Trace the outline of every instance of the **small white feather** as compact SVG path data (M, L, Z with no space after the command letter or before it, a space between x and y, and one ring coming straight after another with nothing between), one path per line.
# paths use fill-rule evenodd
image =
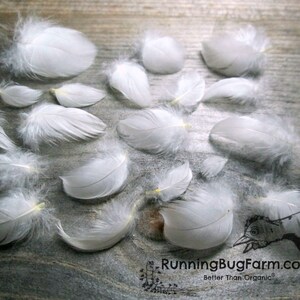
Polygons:
M212 156L205 159L205 160L201 162L200 167L200 173L208 179L216 176L221 172L228 160L228 159L223 157L217 156Z
M0 200L0 245L5 245L13 242L22 240L35 230L37 226L41 225L47 227L46 219L47 215L47 210L44 209L45 205L44 203L38 203L36 195L33 193L24 193L20 191L15 191ZM39 228L37 233L40 234L43 228Z
M277 117L264 116L254 117L243 116L241 117L232 117L224 120L216 124L212 129L210 133L210 140L219 146L222 150L233 153L248 159L263 163L271 164L277 162L281 165L290 160L293 146L296 141L296 138L292 130L284 121Z
M124 188L128 177L129 171L128 167L129 161L127 155L122 152L116 152L99 157L91 161L85 165L73 170L68 174L62 177L64 191L69 195L75 198L82 199L91 199L107 197L118 192Z
M129 145L137 149L156 154L163 154L175 152L181 148L187 136L186 125L181 117L172 112L165 109L155 108L141 111L126 118L126 119L119 121L117 129L120 137L124 139Z
M178 107L188 114L196 110L203 96L205 88L205 82L202 76L197 72L190 72L181 76L177 84L177 89L174 95L174 100L170 103L173 105L180 106Z
M264 65L264 52L266 49L268 44L268 40L263 32L250 25L248 25L235 32L230 32L215 36L210 40L202 43L202 55L207 66L217 72L227 76L240 76L250 74L256 74L261 73Z
M3 128L0 125L0 149L2 149L7 152L16 150L17 147L16 146L12 140L7 136ZM0 124L2 123L0 119Z
M32 182L37 181L40 176L45 170L47 164L44 159L43 161L40 156L34 154L29 152L16 151L0 155L0 187L25 186Z
M32 89L28 87L14 84L12 83L8 83L10 84L3 83L0 88L0 94L3 101L7 104L11 106L20 108L29 106L39 101L40 98L42 94L42 91Z
M104 91L85 85L78 83L66 84L58 88L51 90L54 94L60 104L66 107L84 107L92 105L98 102L103 99L106 95Z
M133 62L125 60L123 61L119 61L115 62L107 72L109 84L111 87L117 90L121 93L129 100L137 105L141 107L149 107L152 103L152 97L150 93L150 88L147 75L143 67Z
M93 227L89 229L83 230L71 236L66 233L61 225L58 225L58 232L62 239L70 246L78 251L91 252L103 250L112 247L122 239L129 233L133 226L137 207L135 202L124 202L113 200L113 201L106 203L97 218Z
M178 167L174 168L170 170L163 176L158 181L158 185L157 189L152 192L159 197L162 201L166 202L176 198L183 194L187 189L192 179L192 172L189 166L189 162L185 162L184 164Z
M203 97L203 102L217 101L221 99L227 99L233 102L233 103L253 105L257 103L258 95L258 87L257 83L252 80L247 79L243 78L227 78L229 79L224 79L217 82L210 86L206 91Z
M94 60L97 52L95 45L91 42L81 33L75 30L62 27L50 22L35 18L27 18L26 20L18 22L16 26L12 45L1 57L2 62L6 67L10 71L16 75L23 75L32 76L37 75L48 78L75 76L90 67Z
M21 114L22 119L23 119L19 128L19 132L23 139L24 144L31 147L32 149L37 150L42 142L43 143L54 145L62 141L67 141L65 142L91 139L103 134L106 126L99 118L83 110L75 108L66 108L59 105L51 104L42 104L34 108L33 108L31 112Z
M149 71L154 73L165 74L170 74L175 73L179 71L183 68L184 64L185 56L183 47L173 38L169 36L162 36L152 32L146 33L146 35L142 43L141 52L141 59L145 68Z
M186 199L167 203L160 211L164 219L164 236L173 244L181 247L199 250L207 249L221 245L227 240L231 233L233 225L233 195L230 189L223 185L217 184L206 184L197 189L185 197Z

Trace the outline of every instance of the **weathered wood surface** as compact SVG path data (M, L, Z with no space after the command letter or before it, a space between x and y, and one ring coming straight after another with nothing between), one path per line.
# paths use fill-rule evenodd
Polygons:
M261 80L264 96L258 108L259 112L275 113L289 118L295 124L296 130L300 129L299 77L300 59L300 0L253 0L249 1L235 0L179 0L175 1L161 0L122 1L118 0L95 0L73 1L59 0L5 1L0 2L0 20L4 25L14 22L17 13L34 13L40 16L52 18L62 24L82 31L98 46L99 52L95 63L88 71L68 81L85 83L100 88L106 88L101 74L102 64L125 54L131 54L133 45L140 34L146 29L156 29L169 33L178 39L186 48L186 62L184 70L199 69L209 85L220 78L208 70L200 58L201 41L210 36L215 27L229 26L251 23L264 28L272 42L272 49L267 53L268 61L266 71ZM159 266L162 258L196 260L202 253L177 249L162 241L157 242L144 238L137 229L133 235L109 250L92 254L81 254L69 249L55 236L0 250L0 299L153 299L167 297L171 299L193 299L206 298L210 299L257 298L263 299L300 298L299 270L276 270L273 280L262 282L245 281L241 282L219 281L211 282L203 280L203 275L213 275L213 272L197 270L176 270L162 271L160 278L165 284L177 283L179 290L177 295L165 296L144 291L139 280L139 271L146 266L147 261L152 260ZM188 150L171 159L153 157L127 147L135 167L128 187L116 198L139 197L140 191L148 186L152 175L159 171L188 158L194 171L195 182L199 181L196 176L200 161L209 154L216 153L207 140L209 131L216 122L230 115L251 113L251 108L223 105L216 106L203 105L187 119L192 125ZM80 164L103 147L103 139L89 143L71 144L56 148L44 147L41 152L51 160L51 168L43 182L49 189L47 198L56 210L56 215L70 231L93 217L92 210L100 204L86 205L69 198L64 194L58 176L67 170ZM299 252L292 243L282 241L263 249L242 254L242 247L221 249L205 259L209 261L220 258L235 260L249 258L271 260L299 260ZM264 170L256 165L231 159L222 175L225 180L233 184L241 199L254 190L256 175L263 174ZM114 137L116 121L134 110L110 95L98 104L85 109L100 117L109 127L109 135ZM158 76L149 74L154 99L159 100L166 87L180 75ZM19 110L1 106L9 122L5 129L18 141L15 129ZM45 83L17 80L30 86L47 90L60 82ZM269 275L274 271L263 271L250 269L241 273L255 275L264 274ZM230 274L237 275L235 271L221 270L218 275ZM44 101L55 101L48 94Z

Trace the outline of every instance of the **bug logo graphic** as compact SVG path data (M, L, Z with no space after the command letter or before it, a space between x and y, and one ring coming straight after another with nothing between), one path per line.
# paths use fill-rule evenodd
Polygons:
M261 216L255 216L248 219L245 225L244 231L244 235L239 239L235 242L234 246L242 245L247 244L243 251L243 253L247 253L251 250L256 250L260 248L264 248L270 244L285 239L293 241L297 248L300 250L300 227L299 220L300 212L297 212L281 219L271 220L267 217Z
M161 274L160 268L158 266L154 266L154 262L152 261L148 261L145 268L140 270L140 278L139 278L142 282L142 286L144 289L144 291L156 293L161 293L170 295L173 294L177 294L178 289L178 285L174 283L172 284L170 283L166 285L162 283L163 282L159 279L159 275Z

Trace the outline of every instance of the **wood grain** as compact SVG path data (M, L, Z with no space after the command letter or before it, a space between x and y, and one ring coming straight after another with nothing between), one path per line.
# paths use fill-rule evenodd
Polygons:
M197 69L202 73L208 86L221 78L207 69L200 57L201 41L207 38L217 29L250 23L264 28L272 43L272 48L267 54L268 64L260 83L263 97L256 112L274 113L286 117L300 130L299 76L300 62L300 0L270 0L219 0L159 0L124 1L116 0L82 0L76 1L59 0L46 1L38 0L20 1L1 1L0 3L0 19L2 24L14 24L18 14L34 14L51 18L63 25L82 31L98 46L99 52L94 65L87 71L68 81L85 83L100 88L106 88L103 73L103 64L108 63L121 56L132 54L135 43L145 29L154 29L171 34L186 47L186 63L183 71ZM203 274L212 275L211 271L191 270L167 270L162 272L160 279L165 283L175 283L179 285L178 295L167 296L144 291L139 280L139 272L149 260L160 266L162 258L177 260L193 260L209 254L205 259L209 261L221 258L232 260L251 258L269 260L300 260L299 252L291 242L279 242L264 249L242 254L242 248L223 248L210 253L182 250L172 246L164 241L153 241L148 239L137 229L132 235L111 249L99 253L87 254L76 253L61 242L55 235L4 249L0 253L0 299L158 299L162 298L179 299L255 299L265 299L300 298L299 270L276 270L274 279L264 282L256 281L239 282L213 281L203 281ZM200 160L217 151L207 141L210 129L218 121L232 115L241 115L253 112L251 108L228 105L224 103L218 106L200 105L198 110L187 119L192 125L187 151L180 153L171 159L163 157L159 158L136 151L126 146L134 163L129 185L115 198L138 198L142 190L148 188L154 174L189 158L195 176L194 183L201 182L197 176ZM41 183L46 184L48 191L47 198L56 210L56 215L68 230L73 230L93 218L92 210L101 207L101 203L89 205L71 199L64 194L58 176L87 160L104 147L105 140L101 139L92 142L64 145L57 148L44 147L40 153L50 160L50 169ZM255 164L231 159L220 178L232 184L241 201L257 190L257 176L264 174L265 170ZM118 120L135 110L110 94L104 100L86 110L100 117L108 126L108 138L116 137L115 127ZM166 90L181 74L162 76L149 74L153 97L157 102ZM7 132L21 145L16 133L18 113L27 109L20 110L9 108L1 104L0 108L4 111L8 121ZM23 79L15 79L19 82L35 88L48 89L61 84L61 82L34 82ZM246 270L243 274L268 274L274 271ZM55 102L51 96L45 92L45 101ZM217 274L233 274L226 269ZM8 79L10 74L3 74L3 79Z

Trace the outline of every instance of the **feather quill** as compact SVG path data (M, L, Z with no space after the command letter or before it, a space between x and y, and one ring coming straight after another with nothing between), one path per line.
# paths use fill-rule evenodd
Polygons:
M151 193L158 196L162 201L167 202L178 197L184 193L187 189L192 179L192 172L189 166L189 162L185 162L184 164L178 167L172 169L168 171L165 175L161 177L158 181L159 182L157 188L153 191L149 193Z
M190 113L196 110L203 96L205 87L205 82L202 76L197 72L190 72L181 76L177 84L177 89L175 93L173 101L171 103L172 105L177 106L185 113Z
M277 117L266 116L254 117L243 116L241 117L232 117L224 120L216 124L212 129L210 133L210 140L224 151L238 155L247 159L267 164L278 163L281 165L290 160L293 147L296 138L292 129L284 121Z
M250 74L260 74L263 68L265 59L264 54L268 44L268 40L263 32L250 25L243 27L236 31L230 32L215 36L210 40L202 43L202 55L207 66L213 70L229 77L236 76L240 76Z
M32 193L26 193L19 191L14 191L7 196L1 199L0 204L0 245L5 245L14 242L22 240L35 231L39 234L41 234L43 229L47 229L49 224L47 224L49 215L47 213L47 209L45 209L45 203L39 203L37 200L36 194Z
M92 228L79 232L71 236L66 233L60 223L58 226L58 232L61 238L70 246L78 251L89 252L93 252L107 249L113 246L126 236L129 233L133 226L138 205L139 204L131 201L124 202L114 200L105 204L98 216Z
M191 249L202 250L212 248L221 245L227 240L231 233L233 225L233 194L229 188L216 184L206 184L195 190L190 194L185 197L185 200L177 200L166 204L161 210L161 214L164 219L164 236L173 244L182 247Z
M180 116L168 110L160 108L156 108L152 109L146 109L130 116L123 120L119 121L117 128L120 137L124 139L126 143L135 148L144 151L155 154L164 154L174 152L180 149L187 136L186 125Z
M103 99L106 95L104 91L85 85L78 83L72 83L70 84L66 84L58 88L51 89L51 92L53 92L58 102L62 105L66 107L84 107L92 105L98 102Z
M150 93L150 88L147 75L143 67L133 62L125 60L120 60L115 62L107 72L108 80L111 87L119 91L127 99L140 107L149 107L152 103L152 97Z
M229 79L224 79L217 82L210 86L206 91L203 97L203 102L208 102L217 101L221 99L227 99L233 103L254 105L257 103L258 95L258 87L257 83L252 80L247 79L243 78L227 78Z
M18 22L15 29L12 45L1 55L1 60L5 67L15 75L24 75L32 77L38 75L46 78L67 77L73 76L78 74L90 67L94 60L97 52L95 45L91 42L81 33L75 30L59 26L52 22L34 18L29 18Z
M6 84L8 83L3 83L0 88L0 94L3 101L7 104L11 106L20 108L29 106L39 101L40 98L42 94L42 91L32 89L28 87L14 84L12 83Z
M93 199L106 197L116 193L123 189L126 184L129 172L129 161L128 157L125 153L120 151L121 152L112 153L99 157L80 167L61 177L63 184L64 191L69 195L75 198L82 199Z
M23 139L24 144L35 150L38 150L40 144L43 143L54 145L62 141L67 141L65 142L91 139L103 134L106 126L99 118L85 111L75 108L67 108L53 104L42 104L34 108L33 108L31 112L21 114L22 121L19 128L19 132Z
M173 38L168 36L161 36L152 32L146 33L146 35L142 43L141 50L141 59L145 68L149 71L154 73L163 74L170 74L175 73L179 71L183 68L185 59L184 50L182 46Z
M228 159L223 157L217 156L212 156L205 159L205 160L201 162L200 167L200 173L204 176L209 179L216 176L221 172L228 160Z

